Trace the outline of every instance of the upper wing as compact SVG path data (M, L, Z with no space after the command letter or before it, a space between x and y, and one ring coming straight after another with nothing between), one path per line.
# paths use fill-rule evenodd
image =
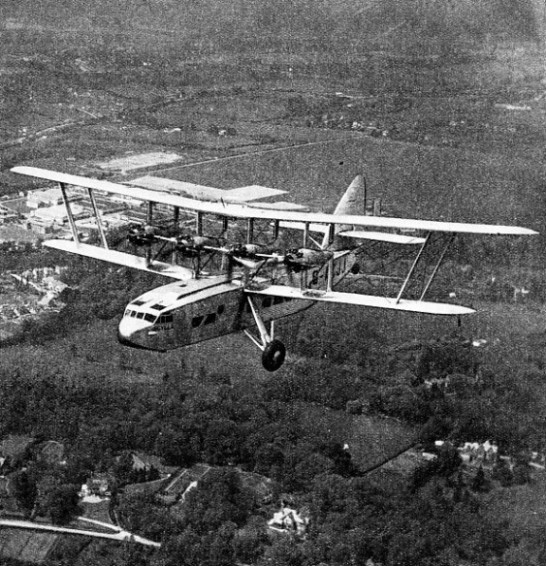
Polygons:
M361 306L435 315L464 315L474 313L473 309L458 305L415 300L410 300L381 297L377 296L329 291L303 290L293 287L277 285L272 285L261 290L246 289L246 293L264 295L277 296L294 299L301 299L313 301L348 304Z
M193 278L193 272L189 269L180 266L157 261L152 261L148 262L145 258L117 251L86 244L65 240L48 240L43 243L44 246L79 255L145 271L180 280L187 280Z
M530 235L538 233L523 227L436 221L369 216L281 211L263 209L236 204L199 201L175 195L153 191L146 189L129 187L115 183L45 170L31 167L14 167L13 172L71 185L87 187L93 189L123 195L141 200L159 203L200 212L236 218L257 219L325 224L337 224L373 227L387 229L418 230L433 232L503 235Z

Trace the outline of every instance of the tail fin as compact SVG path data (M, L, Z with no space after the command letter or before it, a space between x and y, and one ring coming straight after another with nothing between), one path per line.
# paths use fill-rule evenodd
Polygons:
M366 207L366 183L363 175L357 175L351 183L346 191L338 203L333 214L336 215L346 215L350 214L359 215L364 215ZM352 228L352 226L335 225L335 233ZM329 240L328 234L325 234L322 244L323 249L328 248Z
M345 214L365 214L366 198L366 185L365 180L362 175L357 175L349 186L337 205L334 214L338 215Z

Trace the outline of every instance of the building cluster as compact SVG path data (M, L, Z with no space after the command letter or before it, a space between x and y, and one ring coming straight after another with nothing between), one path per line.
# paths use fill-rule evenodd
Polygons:
M469 466L476 468L492 469L494 466L502 461L509 469L513 469L515 464L515 460L512 456L500 454L498 446L487 439L485 442L466 442L456 448L458 452L463 464ZM533 451L528 456L527 460L528 465L536 470L541 471L546 470L546 454L538 451ZM446 446L452 446L448 441L438 440L434 444L434 450L422 452L421 455L425 460L434 460L437 456L436 452Z
M474 442L467 442L458 448L459 455L464 463L474 466L492 466L498 461L498 446L488 440L482 443Z
M50 306L57 300L62 300L63 293L69 286L60 280L60 276L67 268L63 266L56 266L54 267L35 268L31 270L26 270L19 274L15 273L10 274L13 279L15 279L18 285L31 289L42 297L37 301L37 306L45 307Z

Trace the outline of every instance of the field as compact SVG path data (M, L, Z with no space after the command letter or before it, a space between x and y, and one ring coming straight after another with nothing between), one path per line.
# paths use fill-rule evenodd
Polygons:
M60 536L49 533L38 533L16 529L2 528L0 531L0 552L3 557L12 558L31 563L42 563Z

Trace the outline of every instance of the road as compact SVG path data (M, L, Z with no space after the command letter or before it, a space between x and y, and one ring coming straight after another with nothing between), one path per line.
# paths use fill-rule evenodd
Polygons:
M6 527L30 530L43 531L64 534L78 535L111 540L124 541L129 541L148 546L159 548L161 544L124 530L115 528L118 531L114 533L107 533L89 530L58 526L49 524L45 524L28 521L12 519L0 519L0 527Z

